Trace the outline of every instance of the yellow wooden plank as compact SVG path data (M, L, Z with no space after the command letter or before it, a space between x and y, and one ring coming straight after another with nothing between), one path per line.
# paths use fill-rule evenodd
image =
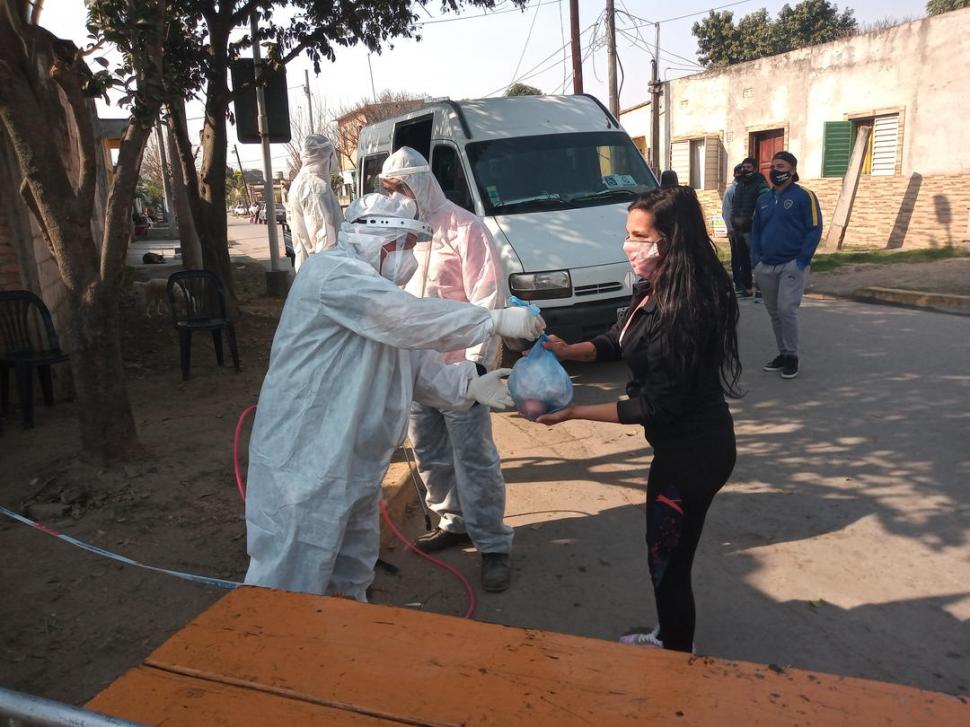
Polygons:
M86 705L91 709L146 725L194 725L244 727L265 727L269 725L331 725L335 727L386 727L400 723L264 692L170 673L149 667L142 666L131 670Z
M145 663L168 670L265 689L282 690L320 702L352 705L366 713L390 715L407 723L447 725L587 724L798 725L928 725L970 724L970 705L956 697L890 684L681 654L547 632L499 626L426 613L265 589L243 588L229 594L157 650Z

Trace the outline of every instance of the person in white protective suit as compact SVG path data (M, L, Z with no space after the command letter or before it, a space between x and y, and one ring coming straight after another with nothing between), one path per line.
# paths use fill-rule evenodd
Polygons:
M493 441L490 412L482 407L454 411L417 401L411 407L409 434L426 488L426 505L441 517L435 531L417 540L416 546L427 553L471 542L482 555L481 577L484 590L494 592L503 591L510 586L511 572L510 553L514 530L504 523L506 491L499 454ZM380 177L386 190L395 196L402 195L416 199L421 220L433 228L432 240L415 248L420 267L409 283L406 290L420 297L470 302L491 310L505 307L497 244L479 217L448 200L423 156L412 148L402 147L385 160ZM494 336L474 346L458 348L445 354L446 363L474 362L482 373L497 366L501 342Z
M501 369L480 377L473 364L446 366L439 352L471 346L497 335L536 338L545 324L522 309L489 310L456 301L419 299L400 289L417 267L412 246L431 235L429 226L417 221L414 202L370 193L350 205L335 248L310 257L292 284L273 343L269 368L261 390L251 438L246 512L249 565L245 583L320 594L344 594L365 602L379 550L378 504L382 481L394 450L404 438L411 400L442 408L466 409L476 404L501 407L510 403Z
M302 166L293 181L287 195L287 222L291 229L294 258L294 267L297 272L310 255L335 246L337 241L337 232L343 220L343 213L331 186L331 174L337 167L336 153L330 140L323 134L310 134L305 138L301 155Z

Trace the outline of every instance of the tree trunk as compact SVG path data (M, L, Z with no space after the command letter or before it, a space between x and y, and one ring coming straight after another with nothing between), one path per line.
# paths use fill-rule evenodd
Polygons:
M183 174L182 165L178 160L172 160L173 192L172 194L182 252L183 267L188 270L196 270L203 269L204 265L200 240L196 230L195 221L189 201ZM171 127L166 127L170 147L174 149L176 145Z
M109 294L105 284L99 282L82 292L81 296L72 296L69 324L72 345L71 358L82 447L86 455L100 461L124 459L141 451L126 386L120 339L120 320L117 297Z
M206 93L205 116L201 142L203 155L199 189L200 205L200 223L198 228L206 268L216 273L223 282L234 307L235 297L228 246L226 208L226 178L227 140L226 115L231 95L227 85L228 65L228 35L230 30L212 22L210 26L210 55Z
M148 94L137 107L142 120L130 119L121 143L101 225L100 246L95 243L93 219L100 153L95 104L83 94L88 70L69 45L42 28L24 25L16 16L0 12L0 119L10 140L22 177L20 192L52 250L68 298L67 325L83 452L99 460L125 458L140 448L125 382L120 339L121 324L118 306L132 224L131 208L148 134L156 119L160 103ZM138 59L138 90L162 88L162 48L166 3L155 3L147 30L140 37L144 56ZM73 120L73 134L57 133L70 127ZM76 153L76 166L70 163Z

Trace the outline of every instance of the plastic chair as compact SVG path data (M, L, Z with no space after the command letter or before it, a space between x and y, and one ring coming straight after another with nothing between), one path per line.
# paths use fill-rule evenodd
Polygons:
M217 362L220 367L224 364L222 340L222 330L226 332L230 352L236 373L240 371L240 366L234 326L226 314L225 293L220 280L213 273L203 270L189 270L174 273L168 278L167 295L174 324L179 334L181 371L183 380L188 380L190 372L192 333L196 331L211 331L215 348Z
M53 391L51 365L69 360L69 356L61 350L50 313L43 301L32 292L24 290L0 291L0 341L2 345L0 352L0 410L5 417L9 410L9 370L14 370L22 412L23 428L28 429L34 426L32 370L37 369L45 405L53 405Z

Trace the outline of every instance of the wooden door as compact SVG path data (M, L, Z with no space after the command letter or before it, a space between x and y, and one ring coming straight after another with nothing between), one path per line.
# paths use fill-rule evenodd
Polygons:
M759 170L766 180L770 178L771 162L775 153L784 150L784 129L777 129L753 134L752 153L758 162Z

